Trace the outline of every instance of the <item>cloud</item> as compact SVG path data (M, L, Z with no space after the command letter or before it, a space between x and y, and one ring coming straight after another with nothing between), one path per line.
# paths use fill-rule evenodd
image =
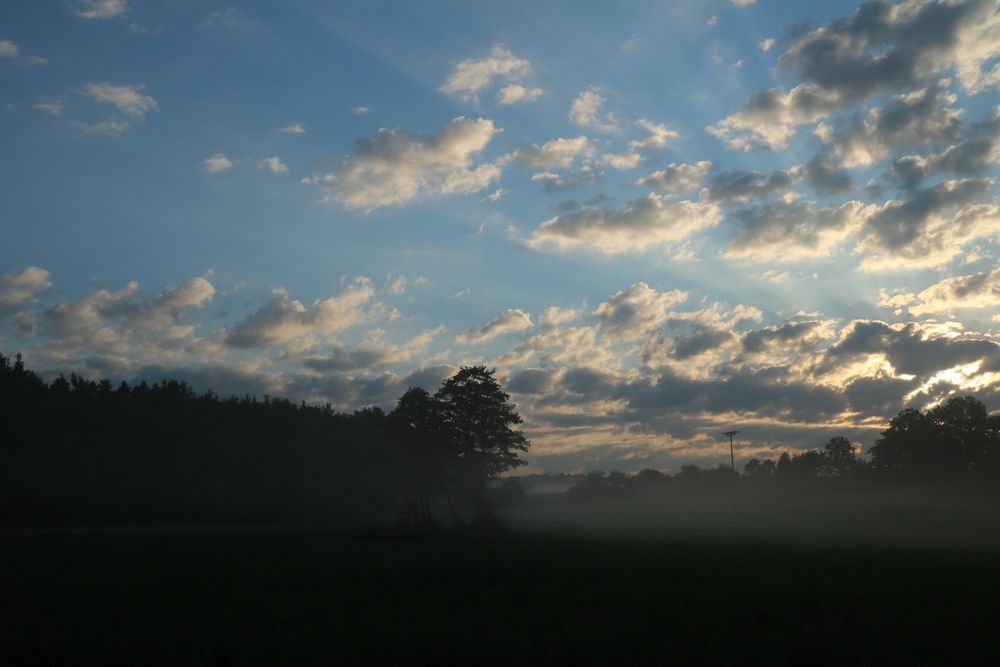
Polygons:
M798 126L820 120L830 113L877 95L912 86L927 77L953 67L960 83L971 93L982 92L1000 82L1000 65L993 64L1000 52L1000 41L994 39L1000 20L994 0L969 0L965 2L931 2L924 0L907 0L898 5L882 0L876 0L860 6L851 17L838 20L800 36L779 59L779 65L797 75L802 82L788 92L775 88L753 95L741 110L707 129L731 148L747 150L757 147L783 148Z
M297 300L291 299L284 290L275 290L268 303L239 322L227 332L224 341L227 346L238 348L251 348L287 344L302 338L318 336L328 336L370 320L373 314L362 307L374 297L374 288L368 278L358 278L339 295L316 301L308 307Z
M401 205L425 196L474 193L483 189L501 177L501 166L489 163L473 164L473 157L482 151L499 131L489 119L473 120L458 116L433 135L414 138L397 129L380 129L376 134L358 141L354 156L343 159L335 172L305 180L323 188L326 200L338 202L347 208L369 210L384 206Z
M600 116L601 107L606 102L605 98L593 91L584 91L577 96L572 103L569 115L570 119L579 126L596 130L605 133L614 133L619 131L618 121L610 112L605 114L602 120Z
M9 57L13 58L18 56L19 52L19 47L12 41L4 39L5 40L0 40L0 57Z
M703 198L713 201L746 202L768 196L787 193L795 182L804 182L822 194L833 194L845 192L853 188L853 182L850 174L836 165L829 155L817 154L806 163L784 170L776 170L769 173L754 171L732 170L715 174L710 180L707 188L700 193Z
M52 287L51 274L47 271L38 267L30 266L19 272L12 271L0 276L0 317L16 312L23 305L34 302L38 296Z
M130 126L125 122L108 120L90 124L78 124L86 134L96 134L115 137L119 136Z
M761 205L756 205L736 212L732 215L739 225L739 232L723 254L728 257L754 259L765 261L793 261L806 257L830 255L840 243L857 233L877 208L857 201L850 201L838 207L821 207L812 202L778 200Z
M921 239L940 213L958 209L977 200L988 191L993 184L992 179L962 179L942 182L930 188L918 190L905 200L890 200L867 220L866 227L868 234L862 245L868 249L899 250L912 245Z
M476 99L479 93L493 84L494 80L514 81L526 76L531 70L531 65L528 60L516 57L508 50L496 44L493 48L490 56L485 58L463 60L456 65L445 83L440 88L441 92L465 99Z
M844 327L838 340L824 351L821 364L817 368L817 372L824 373L834 372L838 369L849 368L860 359L881 355L896 375L912 375L927 380L940 371L979 362L983 371L995 371L1000 361L1000 345L990 340L966 333L960 325L941 325L933 322L925 323L914 322L891 324L875 320L854 320Z
M829 154L821 153L814 156L807 162L794 168L792 172L795 177L800 179L817 191L823 194L837 194L849 191L855 187L850 173L840 167Z
M208 14L202 24L202 28L224 28L244 32L252 32L261 28L260 22L247 16L236 7L229 7L224 10L213 11Z
M603 171L593 168L589 164L585 164L576 172L565 177L555 173L544 171L533 174L531 181L541 183L543 191L549 193L555 193L579 187L586 184L599 181L604 175Z
M989 272L981 272L969 275L947 277L916 294L910 293L890 295L883 289L880 294L879 307L892 308L900 312L905 309L915 316L937 313L948 313L960 308L984 308L1000 305L1000 268Z
M731 0L732 4L736 6L742 7L749 6L756 4L756 0Z
M610 296L592 312L598 322L600 333L611 339L624 339L629 340L646 337L652 330L661 326L670 315L670 308L686 301L689 297L687 292L677 289L662 293L644 282L632 284L627 290L620 291Z
M84 90L84 94L93 98L99 102L112 104L125 114L142 117L146 112L157 109L157 102L151 97L139 92L144 86L135 87L128 85L119 86L106 83L88 83Z
M637 168L641 163L643 159L639 153L632 151L626 151L618 154L606 154L602 156L603 161L618 170L627 170Z
M75 4L78 8L73 11L79 17L85 19L104 19L124 16L129 10L129 6L125 0L77 0Z
M687 192L701 187L713 165L712 161L704 160L693 164L671 163L665 169L657 171L644 178L637 181L637 185L644 185L655 190L670 192Z
M895 97L886 106L873 108L866 118L855 120L845 126L833 128L821 123L816 129L815 134L830 147L846 167L866 166L882 160L890 151L899 147L930 144L957 139L962 129L961 110L950 107L958 97L946 89L947 82L943 82L909 93Z
M586 207L572 213L554 217L542 223L533 233L527 244L536 248L552 244L561 250L579 244L607 254L644 250L652 246L685 239L696 232L718 224L722 218L721 211L716 205L702 202L676 201L668 196L651 195L632 201L617 209Z
M408 282L406 276L401 275L393 277L391 273L387 278L387 284L385 291L390 294L399 296L405 294Z
M580 314L579 310L562 308L555 306L549 306L543 312L539 320L539 324L544 327L549 328L557 327L574 320L578 318Z
M578 136L573 138L559 138L551 140L541 146L533 144L515 149L511 155L517 161L529 168L539 170L571 167L576 157L592 155L593 149L587 137L583 136Z
M221 152L213 155L203 161L206 170L210 173L218 173L227 171L231 169L234 163Z
M916 189L922 181L937 173L948 172L960 176L968 176L983 172L1000 162L1000 108L996 108L992 118L984 122L971 124L964 127L959 141L941 151L922 155L905 155L894 160L889 170L889 175L895 182L908 189Z
M461 332L456 336L455 341L460 344L473 344L482 343L507 333L524 330L534 326L529 314L520 309L507 309L496 318L480 328L469 329Z
M776 40L772 38L763 39L759 44L760 49L765 53L771 50L775 44Z
M286 164L282 163L278 156L274 156L265 158L258 161L258 169L266 169L272 173L277 174L286 173L288 172L288 168Z
M743 202L773 194L786 192L795 180L793 174L786 170L776 170L768 174L756 171L732 170L716 174L711 180L703 197L713 201L728 201Z
M305 134L306 132L305 126L301 123L296 122L283 127L278 130L279 133L295 134L296 135Z
M665 124L657 124L645 119L638 119L635 124L648 132L649 136L640 140L633 140L629 141L629 148L635 151L650 151L666 148L668 139L680 137L676 131L669 129Z
M32 108L54 115L61 115L63 110L62 102L50 102L48 103L37 103L32 106Z
M366 115L374 111L370 108L365 106L359 106L352 108L352 112L356 115Z
M511 105L525 103L537 100L544 94L544 90L536 87L532 88L527 88L518 84L510 84L500 89L497 94L497 102L502 105Z
M50 340L44 347L45 353L57 359L65 359L89 350L116 355L126 360L133 358L144 359L146 364L159 357L175 355L193 340L194 327L183 322L188 310L201 308L213 298L216 289L205 278L195 277L171 286L150 299L141 299L137 282L130 282L115 293L102 288L73 302L52 304L43 311L40 322L42 335Z

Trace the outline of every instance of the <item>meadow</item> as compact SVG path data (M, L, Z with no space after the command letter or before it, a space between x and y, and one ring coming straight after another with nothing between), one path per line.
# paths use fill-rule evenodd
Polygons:
M676 530L643 535L566 526L561 532L526 524L514 514L509 531L493 535L442 529L422 532L375 528L175 528L7 531L0 539L0 665L139 664L431 664L447 662L486 664L551 664L570 660L583 664L991 664L1000 649L994 616L1000 593L1000 550L988 544L936 547L854 541L778 540L768 536L694 534ZM554 499L539 501L551 520Z

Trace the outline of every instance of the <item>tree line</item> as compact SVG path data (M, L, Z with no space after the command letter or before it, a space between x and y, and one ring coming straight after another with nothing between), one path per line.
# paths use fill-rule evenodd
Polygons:
M688 464L673 476L654 469L645 469L631 476L616 470L610 472L590 471L568 490L569 499L580 501L603 501L674 492L699 492L732 490L737 488L761 490L851 490L894 487L901 484L919 488L957 488L1000 491L1000 415L991 415L980 400L972 396L955 396L924 412L911 408L903 409L874 442L866 459L859 457L855 445L843 436L833 437L820 448L794 453L784 452L776 460L752 458L744 464L741 474L725 463L709 470Z
M516 427L522 420L491 371L484 366L463 367L433 394L419 387L406 390L390 413L371 406L351 413L267 396L220 397L210 391L199 395L186 383L174 380L130 385L60 376L48 383L26 368L19 354L13 361L0 354L0 404L5 407L0 444L0 524L197 522L376 521L425 526L440 521L495 526L500 523L493 507L522 500L525 492L515 479L501 477L521 464L530 443ZM724 464L709 470L690 465L671 475L650 468L637 474L590 472L568 491L569 500L608 500L678 491L698 492L739 489L810 490L888 487L895 483L1000 489L1000 416L990 415L981 400L967 396L952 398L927 411L903 409L862 459L850 441L838 435L817 449L746 462L741 474Z
M431 523L444 511L446 520L491 525L499 521L493 510L496 478L521 464L530 443L516 427L522 420L490 370L483 366L463 367L432 395L421 387L407 390L390 413L371 406L351 413L267 396L220 397L209 391L200 395L182 381L114 385L108 380L92 381L73 375L46 382L25 366L19 354L13 361L0 354L0 405L4 405L3 436L0 445L0 522L7 524L198 522L391 521L410 525Z

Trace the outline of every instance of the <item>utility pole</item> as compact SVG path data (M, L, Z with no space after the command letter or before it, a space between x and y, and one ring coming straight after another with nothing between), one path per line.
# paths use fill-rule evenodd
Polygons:
M734 446L733 443L733 436L740 431L731 431L723 433L724 436L728 436L730 441L731 455L731 466L733 471L735 472Z

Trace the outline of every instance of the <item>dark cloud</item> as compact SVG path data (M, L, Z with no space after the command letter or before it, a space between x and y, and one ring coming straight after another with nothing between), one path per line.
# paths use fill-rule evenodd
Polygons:
M690 334L674 339L673 358L680 360L685 360L720 348L736 339L736 335L729 331L701 328Z
M800 166L798 174L808 185L821 194L840 194L853 189L853 183L850 173L838 166L829 155L820 153L816 155L808 162Z
M897 5L884 0L862 4L851 16L816 29L796 39L779 59L779 64L796 75L801 83L788 92L776 88L753 95L737 113L708 128L710 132L733 148L748 150L755 147L784 147L798 126L820 120L829 114L875 96L915 86L928 77L950 68L955 68L957 77L966 90L976 94L996 85L996 71L989 69L1000 52L995 36L999 20L995 0L968 0L964 2L942 2L907 0Z
M726 200L730 201L743 202L773 194L786 192L792 185L794 178L791 172L784 170L778 170L768 173L753 171L732 170L720 173L712 177L705 195L707 199L714 201Z
M916 189L922 181L937 173L946 172L960 176L970 176L982 173L1000 162L1000 110L997 110L993 118L984 122L971 124L963 128L961 139L956 143L939 152L923 155L908 155L896 158L889 169L889 175L891 179L906 189Z
M992 341L968 336L955 337L939 331L932 326L915 323L893 326L884 322L863 320L851 323L840 340L827 349L818 370L825 372L861 357L874 354L884 354L898 374L909 374L927 378L939 371L979 361L983 361L983 370L1000 369L1000 345Z
M987 193L993 182L987 179L966 179L957 181L946 181L929 188L918 190L907 199L887 202L881 209L866 220L866 227L877 247L890 250L899 249L912 243L924 232L931 217L937 214L958 208L974 202Z
M726 251L727 255L792 260L803 257L829 254L836 246L859 228L867 214L867 210L859 201L852 201L837 207L821 207L811 202L778 200L766 204L753 206L736 212L733 216L739 227L736 237Z

